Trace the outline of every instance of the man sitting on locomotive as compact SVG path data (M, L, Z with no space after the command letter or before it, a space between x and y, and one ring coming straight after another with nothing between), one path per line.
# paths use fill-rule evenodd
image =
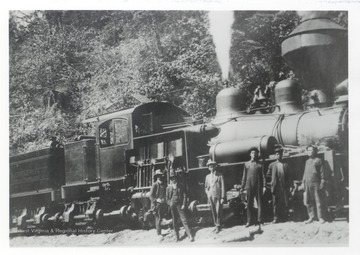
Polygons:
M274 86L274 84L272 83L265 85L265 89L263 89L261 85L258 85L255 90L253 100L251 104L251 107L256 108L260 106L262 102L267 101L269 101L271 98L271 91Z
M159 169L155 171L154 177L156 180L153 184L151 189L150 192L151 208L155 215L155 223L158 236L161 236L161 221L165 212L167 208L166 203L166 182L164 176L164 175L160 169Z

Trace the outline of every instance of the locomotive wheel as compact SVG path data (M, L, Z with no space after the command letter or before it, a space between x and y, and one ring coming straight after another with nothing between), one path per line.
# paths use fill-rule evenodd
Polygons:
M59 223L62 215L63 214L59 212L54 215L55 219L55 223Z
M41 218L41 223L44 228L48 228L50 224L49 224L48 220L50 216L49 214L44 214Z
M196 205L200 204L199 203L199 201L195 200L193 201L189 204L188 208L190 212L195 213L197 212Z
M130 228L136 228L138 216L135 212L134 208L131 205L127 207L126 212L126 222Z
M144 218L142 222L142 225L143 229L147 230L152 228L155 227L155 215L152 213L147 212L147 213L144 214Z
M102 225L104 221L103 218L104 220L103 215L103 210L101 209L97 209L99 210L96 210L95 214L95 218L97 227L99 227L99 229Z
M127 214L128 206L125 205L121 207L120 210L120 215L121 219L125 219L125 218Z
M132 216L134 212L134 208L132 206L128 206L126 211L126 215L132 217Z
M103 210L102 209L98 209L95 214L95 217L97 221L101 221L103 218Z

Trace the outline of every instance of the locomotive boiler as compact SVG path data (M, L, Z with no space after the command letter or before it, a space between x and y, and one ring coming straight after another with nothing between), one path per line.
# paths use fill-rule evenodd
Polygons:
M285 152L285 159L293 169L297 185L301 182L306 157L305 148L309 145L316 145L320 147L319 156L323 159L328 182L328 188L327 192L329 209L335 214L340 215L340 208L347 208L348 198L348 138L347 47L347 30L326 18L317 18L303 21L282 43L282 55L301 80L301 87L297 80L285 80L278 82L274 90L275 104L264 108L259 108L256 114L249 114L245 104L246 92L235 88L225 89L218 94L216 100L216 107L217 113L211 124L219 129L219 134L210 140L208 157L220 163L229 191L227 196L228 203L224 208L233 208L238 206L241 195L239 190L235 188L240 184L244 162L249 159L248 151L249 147L257 147L262 158L265 171L272 160L272 156L275 146L281 145ZM195 211L207 211L209 206L202 201L193 201L191 209Z
M195 218L210 213L203 183L208 172L204 162L210 158L218 162L223 173L227 192L227 203L223 206L229 217L241 215L244 211L243 197L238 187L242 176L243 166L248 159L248 148L258 147L265 169L273 159L274 147L281 145L285 150L285 159L293 169L297 185L301 181L306 158L305 147L311 144L319 145L319 155L324 160L328 182L328 206L337 214L348 206L348 133L347 30L328 19L318 18L303 21L282 43L283 57L301 80L284 80L277 83L274 90L274 104L267 107L267 111L254 110L256 114L248 114L245 103L245 92L234 87L221 90L216 99L216 116L209 122L195 125L188 114L179 108L168 103L152 102L139 105L133 108L104 115L84 121L96 123L95 137L84 136L60 149L46 149L10 158L10 203L11 225L24 228L35 225L40 227L117 224L121 222L129 227L152 227L154 217L150 207L149 192L154 180L154 172L159 169L169 176L170 170L179 174L186 184L188 191L188 208ZM304 100L304 88L308 99Z

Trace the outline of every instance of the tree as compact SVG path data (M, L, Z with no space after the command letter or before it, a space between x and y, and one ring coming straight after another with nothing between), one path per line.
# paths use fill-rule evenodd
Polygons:
M140 93L155 101L168 101L186 110L197 120L214 116L216 112L215 99L218 92L224 87L240 87L249 91L249 102L256 85L277 81L293 75L281 57L280 42L290 33L300 20L295 12L255 11L235 12L231 53L231 62L234 73L228 81L222 81L220 68L216 60L215 48L209 30L208 12L202 11L35 11L25 13L11 12L9 21L10 43L10 74L10 153L15 154L41 148L48 145L50 136L58 135L66 141L72 139L77 135L91 132L91 127L80 124L84 119L111 111L132 107L140 103L131 95ZM347 12L330 12L331 17L347 27Z
M10 138L11 150L19 152L44 146L47 142L48 137L56 134L65 137L74 132L75 126L75 120L80 112L82 104L78 86L78 82L85 78L83 74L86 69L86 58L83 53L89 50L87 39L97 33L94 28L88 27L79 32L76 27L77 19L69 25L63 24L68 20L65 12L57 11L46 11L42 12L34 12L27 15L27 22L16 22L13 15L10 20L10 35L12 35L10 42L10 113L12 117L10 124Z
M231 50L232 61L232 65L234 69L234 75L243 88L247 90L249 94L249 104L251 100L251 96L257 85L263 85L267 84L271 81L278 81L285 78L291 72L285 63L281 56L281 42L295 27L299 20L295 12L275 12L252 12L248 13L236 12L235 16L234 31L232 42L233 46Z

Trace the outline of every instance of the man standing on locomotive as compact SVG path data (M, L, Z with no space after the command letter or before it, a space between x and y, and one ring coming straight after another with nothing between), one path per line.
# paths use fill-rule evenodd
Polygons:
M161 221L163 217L164 212L167 208L166 203L166 182L164 179L164 175L161 170L160 171L159 169L155 171L154 178L156 178L156 180L152 186L151 190L150 191L151 209L152 209L155 215L155 223L158 236L161 236Z
M166 190L166 200L170 208L171 213L172 217L173 225L176 236L177 241L180 241L179 232L178 219L179 217L191 242L193 242L194 238L189 227L187 217L185 212L186 204L186 193L185 188L182 183L178 183L178 178L174 171L170 171L170 184Z
M213 218L215 227L214 231L218 234L221 230L222 207L225 200L225 192L224 179L222 174L217 171L217 163L209 158L207 165L211 173L207 175L205 181L205 191L207 195L211 208Z
M306 161L305 168L302 183L304 190L304 203L307 207L309 218L304 224L308 224L312 222L318 218L321 224L325 222L324 217L325 210L324 209L325 202L324 200L324 196L325 178L324 173L323 164L321 159L317 157L317 147L311 145L307 147L307 153L310 158Z
M293 184L292 174L287 163L284 163L282 159L283 153L283 148L276 148L275 153L277 160L269 165L267 176L269 178L271 178L271 189L273 204L273 208L274 216L273 223L277 223L281 221L286 221L288 218L288 204L289 200L290 190L292 188Z
M256 198L257 205L258 207L258 211L257 224L262 224L262 196L266 190L266 181L263 170L263 165L258 161L258 157L259 151L256 147L252 147L248 152L250 153L251 160L245 163L243 173L241 185L241 190L246 190L247 202L247 222L246 227L253 225L253 212L254 198Z

